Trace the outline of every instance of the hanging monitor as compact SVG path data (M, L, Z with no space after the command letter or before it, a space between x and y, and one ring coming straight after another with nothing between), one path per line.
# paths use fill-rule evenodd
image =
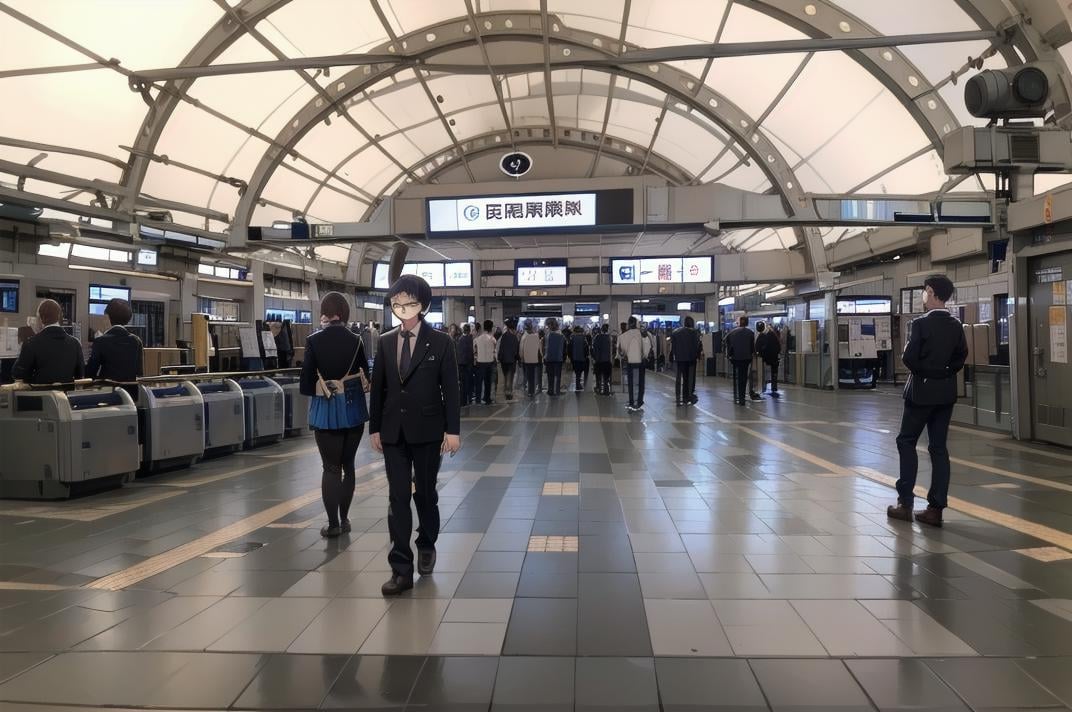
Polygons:
M515 260L514 286L520 288L528 287L532 288L543 287L563 287L568 286L568 271L566 259L543 259L541 260Z

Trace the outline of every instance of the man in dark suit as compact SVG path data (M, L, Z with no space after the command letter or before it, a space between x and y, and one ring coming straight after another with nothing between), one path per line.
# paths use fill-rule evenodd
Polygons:
M432 573L436 559L435 544L439 534L440 518L436 485L442 454L448 452L453 456L461 446L458 368L455 346L449 336L425 323L422 317L431 304L431 287L417 275L403 275L390 287L388 298L393 313L402 324L380 338L372 376L369 429L373 449L384 454L389 488L389 531L393 546L388 557L393 576L382 587L383 596L397 595L413 587L414 559L410 543L413 526L410 502L412 493L419 519L417 572L423 576Z
M777 375L781 351L781 343L778 335L774 330L773 326L765 326L761 321L757 326L756 350L763 364L770 367L771 375L771 397L779 398ZM764 390L764 383L762 364L760 368L759 380L760 392Z
M469 406L473 400L474 341L471 324L467 323L462 326L462 334L456 345L457 359L460 376L461 406Z
M69 383L84 377L84 361L80 342L65 332L59 324L62 317L61 307L54 300L46 299L39 304L37 315L43 329L24 343L12 371L12 378L33 385L45 385L55 383Z
M695 394L696 365L701 351L700 337L695 328L695 322L692 316L685 316L684 325L674 330L671 335L671 358L676 364L675 392L677 405L694 405L697 401Z
M725 349L728 359L732 362L733 372L734 396L735 403L744 406L750 366L755 353L755 334L748 327L748 317L742 315L739 319L739 325L728 333L725 339Z
M101 378L114 381L128 383L143 375L143 345L140 339L125 328L132 318L131 305L125 300L116 298L111 300L104 311L113 327L93 341L91 353L86 369L86 375L91 378Z
M898 504L888 508L888 517L912 522L912 510L918 465L916 446L924 427L928 432L928 448L932 465L931 485L926 510L915 512L915 521L938 527L942 526L942 510L946 507L950 476L950 462L946 442L953 408L957 398L956 375L962 368L969 353L961 322L950 314L945 304L954 294L954 285L945 275L929 277L924 283L923 304L927 313L911 322L902 360L911 374L904 391L905 402L900 432L896 440L900 461L900 476L897 482Z

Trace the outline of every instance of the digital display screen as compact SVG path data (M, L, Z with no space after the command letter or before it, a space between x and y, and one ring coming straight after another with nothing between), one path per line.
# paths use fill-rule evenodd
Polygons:
M568 286L568 278L567 259L551 259L549 260L515 260L515 287L561 287Z
M600 312L600 303L577 303L574 310L574 314L579 315L598 315Z
M130 297L130 289L125 287L98 285L90 285L89 290L89 313L92 315L103 315L109 301L117 298L129 301Z
M890 314L892 310L892 300L887 298L838 298L836 302L836 308L837 314L854 315L881 314Z
M581 193L528 194L487 196L470 196L454 198L430 198L426 200L426 232L429 237L450 237L460 233L478 235L482 233L507 232L544 232L562 230L569 232L589 232L588 228L632 226L636 220L633 189L611 189Z
M143 266L157 266L158 262L158 253L154 250L147 250L143 249L138 251L136 257L137 264Z
M712 281L712 256L680 258L679 257L611 259L611 284L666 284L703 283Z
M0 312L9 313L17 313L19 309L19 282L15 281L0 281Z
M407 263L403 266L402 274L413 274L423 277L432 288L452 287L472 287L472 262L461 262ZM376 263L374 273L373 288L381 290L386 290L390 288L389 263Z

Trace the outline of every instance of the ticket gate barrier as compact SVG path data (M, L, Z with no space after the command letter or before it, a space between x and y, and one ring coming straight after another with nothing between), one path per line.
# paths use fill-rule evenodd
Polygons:
M283 389L278 383L264 376L238 378L237 382L243 392L244 402L244 433L243 448L248 449L262 445L276 443L283 439L285 427L285 398Z
M299 375L273 375L271 379L282 387L284 394L284 406L285 434L289 437L297 436L309 431L308 417L310 397L300 394L300 380Z
M35 499L58 499L119 485L132 480L139 466L138 447L138 414L134 401L125 390L108 387L65 391L0 389L0 496Z
M245 400L241 386L231 378L216 382L200 382L196 384L204 402L204 439L205 457L229 454L241 450L245 437Z
M138 394L139 435L142 447L142 473L148 473L192 465L203 456L205 447L204 424L204 402L200 392L192 382L184 381L176 384L160 385L156 383L143 383L139 385Z

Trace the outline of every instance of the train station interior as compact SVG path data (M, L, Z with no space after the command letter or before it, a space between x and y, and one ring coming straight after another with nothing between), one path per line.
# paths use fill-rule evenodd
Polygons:
M84 709L747 712L1072 710L1072 3L1051 0L0 0L0 296L0 711L71 712Z

